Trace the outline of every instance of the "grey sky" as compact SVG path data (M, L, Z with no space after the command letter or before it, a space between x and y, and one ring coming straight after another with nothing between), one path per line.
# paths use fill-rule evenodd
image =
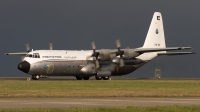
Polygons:
M171 78L171 77L190 78L200 77L200 54L199 56L200 46L199 44L200 40L200 1L198 0L153 0L73 0L16 0L0 0L0 40L1 44L0 51L1 62L0 67L0 76L28 76L17 69L17 66L20 61L20 57L12 56L4 56L4 53L9 52L21 52L25 51L25 44L29 43L32 49L48 49L48 43L53 41L54 49L69 49L69 50L91 49L91 42L95 41L98 49L105 48L116 48L115 42L116 38L121 40L122 47L129 47L134 48L142 46L144 41L154 12L158 11L162 13L166 40L166 44L168 47L189 46L194 47L193 51L197 53L196 55L170 56L162 56L156 58L136 71L128 75L130 77L153 77L155 68L162 68L162 77Z

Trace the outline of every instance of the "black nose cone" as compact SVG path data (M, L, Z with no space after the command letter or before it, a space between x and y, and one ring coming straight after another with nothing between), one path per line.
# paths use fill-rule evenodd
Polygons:
M28 73L30 69L30 63L26 61L24 61L18 64L18 69L26 73Z

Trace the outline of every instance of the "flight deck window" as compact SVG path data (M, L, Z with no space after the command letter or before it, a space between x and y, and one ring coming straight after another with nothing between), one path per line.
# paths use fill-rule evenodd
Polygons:
M29 57L32 57L32 54L29 54Z
M35 54L35 58L38 58L38 54Z
M33 58L40 58L40 57L39 53L34 53L33 56Z

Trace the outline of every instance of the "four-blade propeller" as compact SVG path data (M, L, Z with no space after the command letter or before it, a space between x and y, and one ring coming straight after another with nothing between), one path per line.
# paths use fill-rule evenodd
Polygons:
M118 50L115 55L116 56L120 56L119 65L121 67L122 67L126 64L124 64L123 56L124 52L125 51L121 50L121 47L120 40L116 40L116 45ZM98 57L100 54L99 52L96 52L96 47L95 42L92 42L91 44L93 51L92 55L91 56L91 57L95 57L95 62L96 68L99 68L100 66L99 62Z
M118 51L116 52L116 56L120 56L120 67L123 67L125 65L124 62L123 57L124 51L121 50L121 47L120 40L116 40L116 44Z
M92 42L91 44L93 51L92 57L95 57L95 62L96 68L99 68L100 67L98 58L99 54L99 52L96 52L96 47L95 42Z

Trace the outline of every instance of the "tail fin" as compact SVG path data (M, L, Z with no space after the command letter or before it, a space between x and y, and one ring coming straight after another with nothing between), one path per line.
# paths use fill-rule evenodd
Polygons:
M162 16L160 12L155 12L152 19L148 32L146 38L145 42L143 46L143 48L166 48L165 41L164 30L163 25L163 21Z

